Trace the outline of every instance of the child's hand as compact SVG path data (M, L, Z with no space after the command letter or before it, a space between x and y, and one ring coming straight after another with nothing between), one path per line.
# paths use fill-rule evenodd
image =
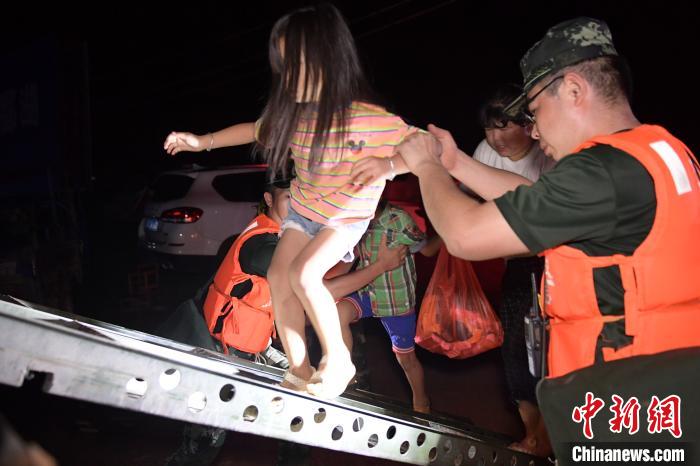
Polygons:
M407 253L408 248L404 244L394 248L389 248L387 242L387 237L386 232L382 234L379 246L377 260L382 265L385 272L392 270L399 267L404 263Z
M369 185L380 179L390 179L392 175L392 167L390 161L386 158L382 158L371 156L358 160L354 165L351 174L350 182L353 184L364 185Z
M204 136L198 136L188 132L171 132L167 137L164 143L164 148L169 155L174 155L182 151L200 152L205 149Z

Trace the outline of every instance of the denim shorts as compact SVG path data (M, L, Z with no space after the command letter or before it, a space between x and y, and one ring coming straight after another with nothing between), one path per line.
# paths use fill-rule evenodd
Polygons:
M322 229L332 229L341 234L344 239L347 246L346 252L341 260L348 263L354 261L354 248L358 243L366 231L370 221L369 219L346 224L328 225L322 224L311 220L299 214L290 206L288 210L288 216L282 221L281 230L283 232L287 229L292 229L303 232L308 236L314 238Z

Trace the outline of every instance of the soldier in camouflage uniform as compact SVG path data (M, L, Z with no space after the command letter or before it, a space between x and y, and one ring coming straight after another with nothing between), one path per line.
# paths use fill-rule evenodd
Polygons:
M641 124L631 110L629 69L615 49L609 27L599 19L579 18L555 25L522 57L523 94L504 110L512 115L522 114L533 123L533 136L547 154L557 160L557 165L536 182L480 164L459 150L449 132L429 125L430 134L415 134L398 147L403 159L419 178L424 204L430 220L452 254L472 260L542 253L546 256L544 310L550 318L548 325L547 378L538 385L538 400L561 465L571 453L570 445L586 441L571 409L584 401L586 391L613 394L610 379L615 373L609 367L630 367L637 359L613 366L614 360L699 345L700 293L695 277L700 271L700 248L696 247L700 230L700 198L697 162L684 144L660 126ZM624 388L651 397L648 387L636 379L650 380L644 371L622 381ZM632 439L605 424L594 433L596 441L622 441ZM453 176L488 202L480 204L464 195L451 181ZM525 447L535 454L548 454L547 438L539 437ZM586 377L587 383L574 383L577 377Z

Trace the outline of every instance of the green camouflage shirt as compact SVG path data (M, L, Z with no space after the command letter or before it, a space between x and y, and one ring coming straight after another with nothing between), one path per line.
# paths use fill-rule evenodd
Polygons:
M365 267L376 260L383 232L387 233L387 244L391 247L402 245L408 246L411 251L406 257L403 265L379 276L372 282L361 289L359 293L366 293L370 295L373 314L378 317L396 316L409 314L414 311L415 303L416 270L413 254L416 247L420 248L425 241L425 234L421 231L408 213L398 207L388 204L379 216L375 217L370 223L368 229L359 244L360 254L360 262L359 269Z

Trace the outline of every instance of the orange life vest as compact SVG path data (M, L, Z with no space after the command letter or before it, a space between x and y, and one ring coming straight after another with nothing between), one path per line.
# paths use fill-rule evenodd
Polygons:
M631 256L616 255L591 258L580 250L567 246L561 246L545 251L546 265L543 280L546 313L550 318L550 337L548 357L549 377L556 377L594 364L597 340L604 324L624 318L625 333L632 337L632 343L618 349L604 347L601 352L605 361L700 345L700 202L700 182L694 157L685 145L659 126L644 125L629 131L594 138L582 144L575 152L599 144L611 145L635 157L653 177L657 204L654 222L648 235ZM594 288L594 268L619 266L624 295L624 315L606 317L600 313Z
M227 346L231 346L239 350L252 353L260 352L267 347L270 337L274 332L274 318L269 285L266 278L245 273L241 269L239 258L240 249L247 240L254 236L267 233L278 233L280 229L279 225L266 215L258 215L246 228L234 242L221 264L208 291L204 304L204 316L209 329L213 336L220 339L227 353ZM252 288L245 296L239 298L229 295L237 284L251 280Z

